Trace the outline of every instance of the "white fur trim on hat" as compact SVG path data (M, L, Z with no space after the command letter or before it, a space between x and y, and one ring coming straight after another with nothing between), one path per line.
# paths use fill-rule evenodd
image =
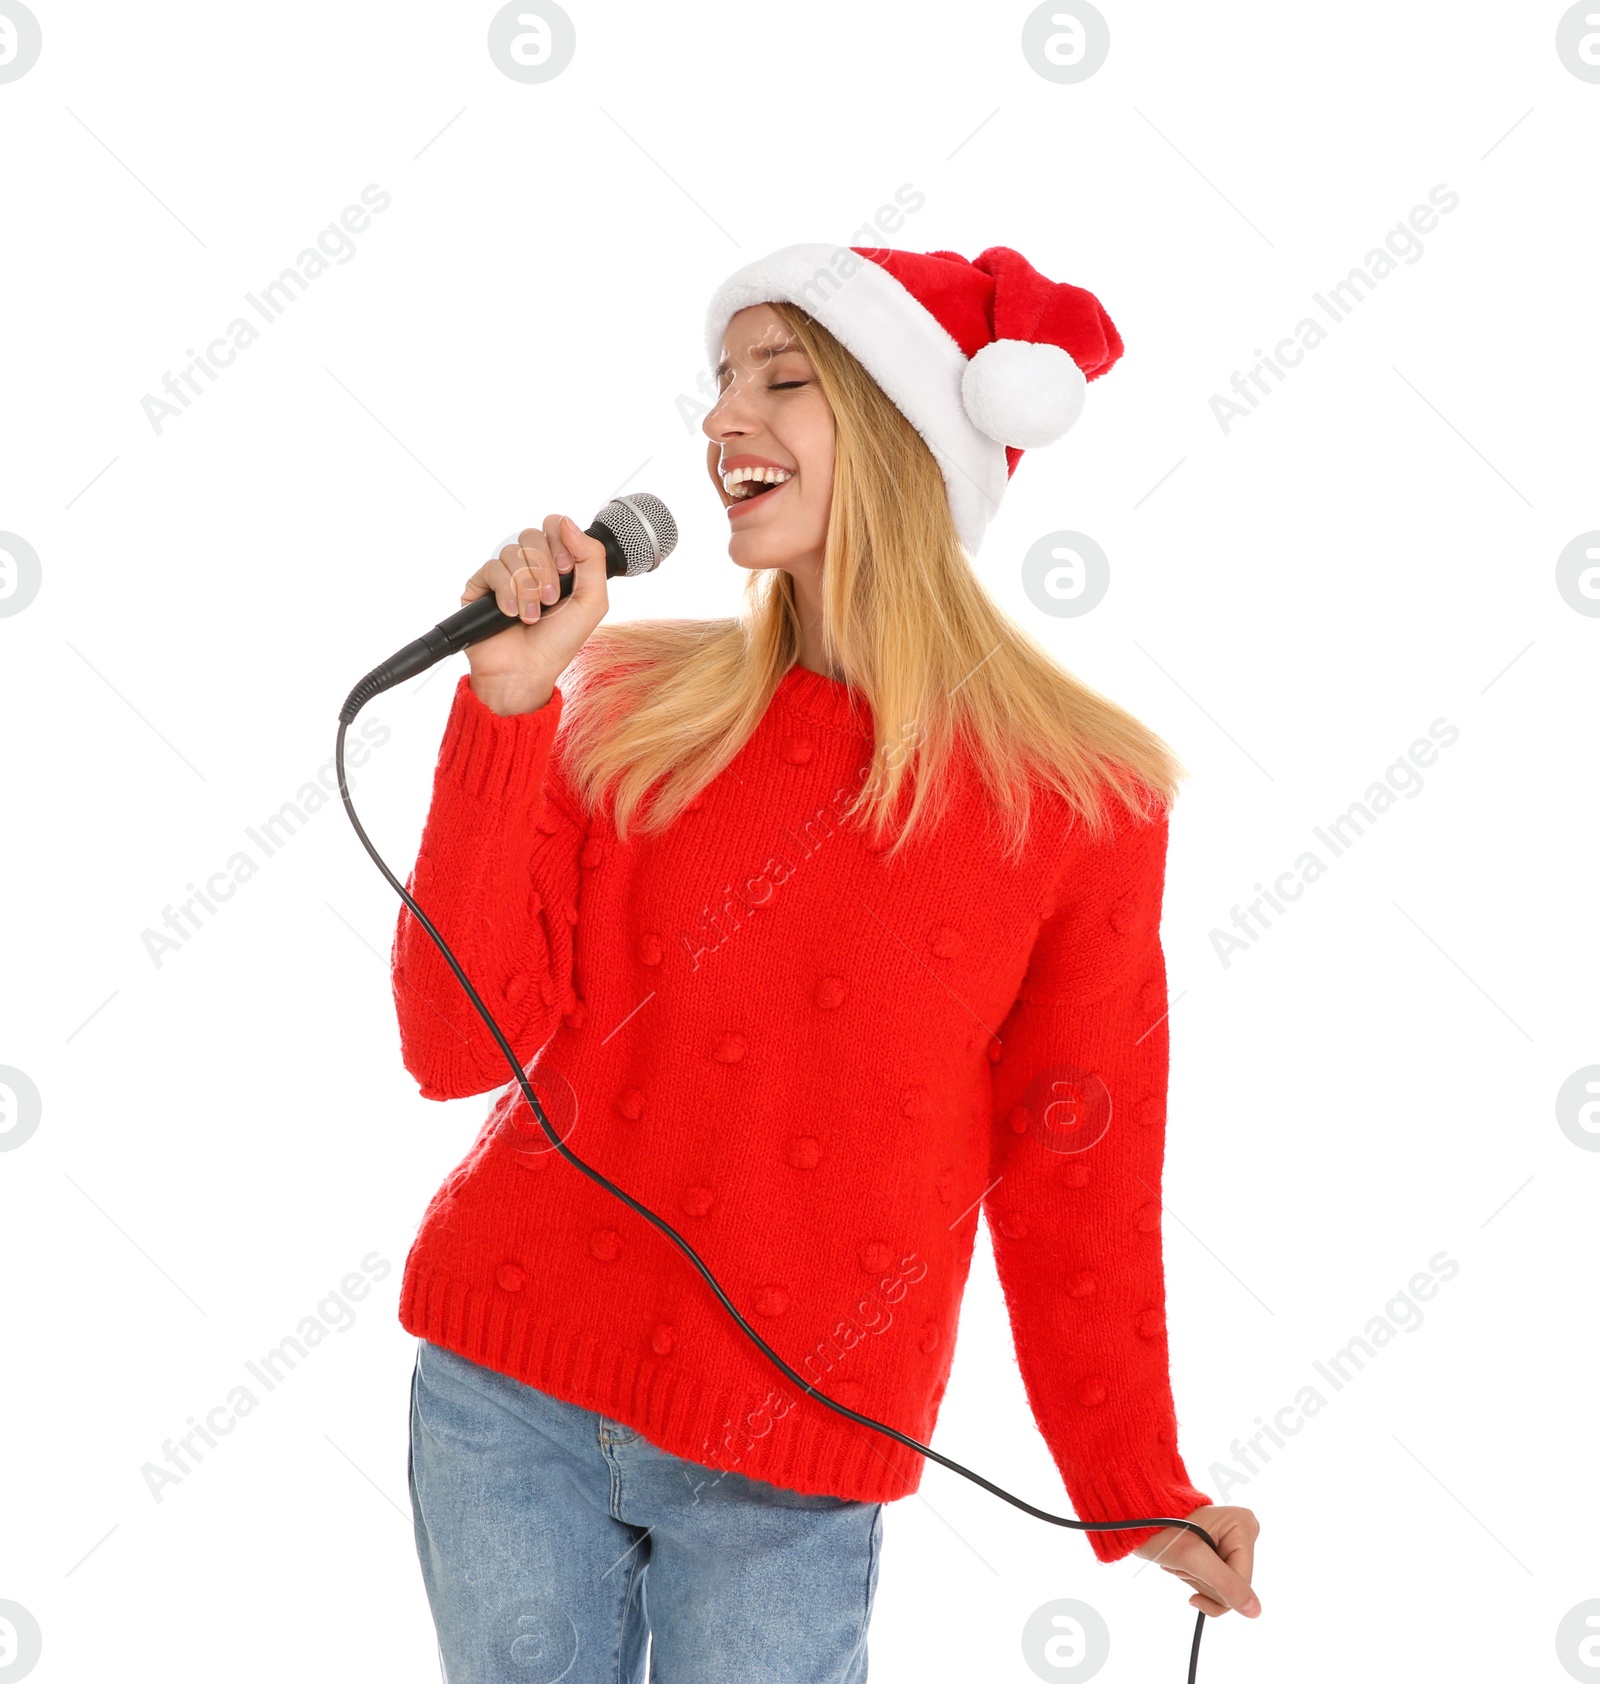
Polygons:
M979 349L969 362L962 379L962 394L968 414L981 431L998 442L1024 449L1048 445L1060 439L1081 416L1088 382L1071 355L1058 345L1011 339L999 339Z
M733 314L752 305L784 299L807 311L855 355L924 439L941 469L957 530L968 552L974 555L1008 485L1008 463L1002 443L976 426L962 395L969 360L942 324L881 265L844 247L817 243L785 247L736 271L716 289L707 313L704 336L710 365L720 361L723 337Z

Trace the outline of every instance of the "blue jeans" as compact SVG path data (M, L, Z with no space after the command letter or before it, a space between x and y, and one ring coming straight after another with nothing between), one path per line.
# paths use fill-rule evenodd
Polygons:
M650 1684L861 1684L867 1677L867 1629L877 1582L883 1504L796 1493L732 1472L721 1472L668 1454L620 1424L481 1366L427 1340L419 1340L411 1393L409 1476L417 1547L448 1684L643 1684L648 1640Z

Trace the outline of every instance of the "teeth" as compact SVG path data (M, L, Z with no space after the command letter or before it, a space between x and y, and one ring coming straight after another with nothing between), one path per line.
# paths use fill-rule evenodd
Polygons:
M741 498L751 495L750 491L736 488L754 484L780 485L793 477L792 471L779 468L742 467L723 474L723 486L730 496Z

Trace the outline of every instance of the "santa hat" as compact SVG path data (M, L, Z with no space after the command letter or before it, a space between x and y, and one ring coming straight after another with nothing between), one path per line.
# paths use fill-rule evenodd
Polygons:
M1047 280L1013 249L991 246L971 261L949 250L925 253L796 243L736 270L715 290L706 318L706 347L713 367L720 359L724 334L733 314L752 305L782 300L797 305L819 322L859 360L921 435L940 466L956 527L969 553L975 553L1025 448L1050 444L1065 434L1081 413L1087 383L1109 369L1124 350L1119 333L1095 296L1083 288Z

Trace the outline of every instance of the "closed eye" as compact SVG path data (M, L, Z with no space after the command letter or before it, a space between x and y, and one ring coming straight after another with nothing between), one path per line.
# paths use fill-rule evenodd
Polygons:
M795 380L786 382L775 383L768 388L772 390L783 390L796 388L810 383L804 380Z

